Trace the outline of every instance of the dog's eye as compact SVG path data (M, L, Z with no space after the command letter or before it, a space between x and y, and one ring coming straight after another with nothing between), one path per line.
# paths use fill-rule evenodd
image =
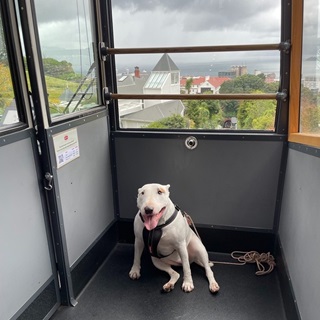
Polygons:
M142 190L141 195L144 195L144 191L143 192Z
M158 194L161 195L163 192L160 190L158 190Z

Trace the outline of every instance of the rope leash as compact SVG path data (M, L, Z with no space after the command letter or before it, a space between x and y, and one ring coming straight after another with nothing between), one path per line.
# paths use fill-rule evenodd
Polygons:
M238 262L235 262L209 261L216 264L243 266L248 263L255 263L258 269L259 270L254 273L258 276L265 275L271 273L276 265L274 257L269 253L271 252L265 253L261 253L261 254L256 251L251 251L247 252L243 251L233 251L230 256ZM202 243L202 241L191 216L184 212L186 218L188 223L193 229L196 234L200 240ZM267 270L265 264L269 266Z
M274 257L269 253L271 252L265 253L261 253L261 254L256 251L251 251L247 252L241 251L234 251L230 254L232 258L238 261L239 262L230 262L210 261L217 264L232 265L244 265L248 263L255 263L258 269L255 273L257 276L264 275L271 273L276 265ZM266 268L266 265L268 265L268 268Z

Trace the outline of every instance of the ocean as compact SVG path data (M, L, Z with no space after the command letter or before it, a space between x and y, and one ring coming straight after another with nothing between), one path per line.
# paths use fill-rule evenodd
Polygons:
M279 77L280 65L279 63L269 62L264 62L254 61L247 63L240 63L236 61L231 61L229 62L207 62L195 64L189 63L183 63L179 64L180 72L181 76L188 76L192 75L197 76L218 76L218 73L221 72L230 71L232 66L246 66L249 74L254 74L256 70L266 74L275 73L277 77Z
M215 53L204 56L200 55L194 55L190 54L188 62L186 62L183 55L170 54L170 57L175 65L179 68L181 76L217 76L220 71L230 71L232 65L246 65L249 74L254 74L256 70L266 74L275 73L277 78L279 77L280 67L280 56L278 52L254 52L252 53ZM116 56L116 66L118 74L122 74L133 73L137 65L142 73L144 70L149 74L161 58L161 54L149 55L122 55ZM65 60L72 63L73 68L76 73L86 73L92 62L93 58L88 56L88 50L83 49L80 58L79 51L75 50L58 50L54 51L53 49L43 48L44 57L52 57L60 61Z
M255 74L256 71L259 71L265 74L275 73L277 78L279 78L280 70L280 61L265 61L257 60L255 61L245 62L247 63L236 61L223 61L219 62L215 61L208 62L194 63L187 62L177 63L176 64L180 71L180 76L210 76L214 77L218 76L218 72L223 72L230 71L232 66L247 66L247 70L249 74ZM124 73L122 74L133 73L134 71L134 67L117 64L117 73L119 74ZM140 72L145 72L150 73L153 69L155 65L144 64L136 65L139 66Z

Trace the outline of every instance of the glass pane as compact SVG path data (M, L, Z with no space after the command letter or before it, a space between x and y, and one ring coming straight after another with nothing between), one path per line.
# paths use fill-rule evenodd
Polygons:
M214 54L218 61L206 62L201 54L189 54L194 58L192 63L179 62L175 64L175 59L181 59L179 55L175 54L153 55L159 59L153 67L145 64L144 56L136 56L136 59L142 62L142 67L136 65L132 74L129 70L118 71L117 82L118 93L127 94L210 94L217 95L221 94L264 93L277 93L279 85L279 73L280 57L279 53L269 52L259 52L260 56L252 60L248 56L245 61L243 53L232 52L232 61L229 55L222 53ZM126 100L118 100L120 120L120 127L125 128L192 129L209 129L213 130L226 129L259 130L274 130L276 101L265 100L253 101L195 100ZM244 121L244 114L248 119ZM232 120L232 125L227 124Z
M88 109L98 105L97 94L97 86L96 71L93 51L90 7L91 1L87 0L66 1L64 0L36 0L35 3L44 71L49 103L50 114L53 120L60 116Z
M128 1L113 1L114 42L116 48L197 46L280 43L281 0L264 1L246 1L230 0L210 1L202 5L196 1L179 2L175 1ZM192 94L210 93L214 94L225 93L276 93L279 87L280 67L280 55L278 51L254 51L248 52L192 53L148 54L116 55L117 87L118 93L133 94ZM201 107L198 100L191 102L200 108L209 109L201 116L206 118L200 122L190 119L189 112L191 101L140 100L119 100L120 127L125 128L146 128L163 126L163 121L171 123L171 117L175 117L179 124L173 123L171 128L179 127L197 129L221 129L274 130L276 101L250 101L251 110L256 109L256 124L249 120L245 123L239 121L241 101L203 101ZM262 125L260 117L267 117L268 121ZM268 110L268 103L271 110L267 116L261 110ZM213 104L216 114L212 114L212 107L203 106ZM232 118L233 124L227 128L228 123ZM170 129L167 123L165 129Z
M319 11L320 9L319 0L309 0L304 2L304 14L303 37L302 69L301 99L300 120L300 132L307 133L320 134L320 98L319 94L320 84L320 19Z
M5 42L4 37L4 32L2 19L0 15L0 130L5 128L9 125L19 122L19 119L17 111L16 106L11 75L9 67L7 51Z

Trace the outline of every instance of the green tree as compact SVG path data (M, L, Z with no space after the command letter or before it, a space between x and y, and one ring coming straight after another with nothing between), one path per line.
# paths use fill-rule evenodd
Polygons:
M226 81L221 85L219 93L250 93L258 90L264 92L265 90L266 84L262 78L258 76L249 74L247 74L237 77L232 80L228 81Z
M301 98L300 121L300 126L301 132L308 133L320 133L320 107L317 103L318 98L318 94L303 86L301 88Z
M7 65L8 65L7 53L5 41L4 36L4 31L3 29L1 17L0 18L0 63Z
M266 83L265 86L264 92L267 93L274 93L278 92L279 88L279 83L278 81L274 81L276 82Z
M245 93L249 93L260 92L264 93L277 92L279 86L278 82L270 83L270 84L265 82L265 75L255 75L247 74L228 81L227 81L222 84L219 92L223 94L226 93L239 93L237 94ZM236 117L241 116L243 126L244 124L245 113L248 111L243 106L243 102L235 100L226 100L221 102L221 106L225 118ZM252 122L249 118L245 126L249 125L252 126ZM250 110L254 108L254 104L259 102L252 102ZM239 111L240 104L242 104L242 110ZM245 129L249 129L252 127L247 127ZM239 122L238 125L239 128Z
M194 124L195 128L202 128L204 123L205 123L209 115L209 112L207 108L207 104L203 101L199 100L191 100L186 102L186 105L185 116L192 120Z
M11 78L10 71L8 66L2 63L0 63L0 76L1 74L0 81L0 114L2 114L5 107L9 106L12 101L14 97Z
M77 77L72 67L72 64L66 61L59 61L55 59L51 58L43 58L43 63L44 71L45 75L50 76L57 78L59 78L65 80L73 80Z
M221 110L220 103L218 100L208 100L204 101L206 102L208 110L209 110L210 116L211 117L218 114ZM206 95L206 92L205 93Z
M306 105L315 107L317 106L317 102L318 96L315 92L311 91L309 88L302 86L301 89L301 105L308 104Z
M147 128L162 129L184 129L189 128L190 124L190 120L189 122L188 119L180 115L176 114L169 117L164 118L158 121L156 121L148 125Z
M186 89L188 94L189 94L193 83L193 78L188 78L186 81L185 89Z
M273 130L275 122L276 102L268 100L259 100L257 101L247 100L241 102L239 106L237 115L238 121L238 129L251 130L249 129L260 130Z
M188 118L194 123L194 127L200 129L214 129L221 125L223 118L222 110L221 109L219 100L191 100L184 102L185 106L186 106L185 115Z

